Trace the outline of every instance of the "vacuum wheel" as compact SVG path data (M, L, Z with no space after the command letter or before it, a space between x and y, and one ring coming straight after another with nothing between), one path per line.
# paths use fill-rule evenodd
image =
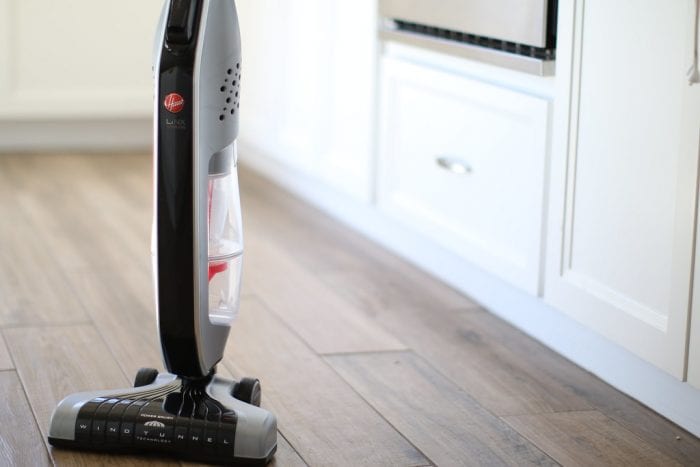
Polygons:
M156 379L159 373L158 369L150 368L140 368L137 372L134 381L134 387L140 387L148 385L153 383Z
M255 378L246 378L241 379L234 387L232 392L232 396L237 399L252 405L259 407L261 402L261 386L259 380Z

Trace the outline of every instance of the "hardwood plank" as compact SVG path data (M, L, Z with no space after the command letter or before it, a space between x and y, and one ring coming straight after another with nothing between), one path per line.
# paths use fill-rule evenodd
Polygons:
M379 326L362 311L343 300L331 289L298 265L291 254L270 243L259 243L253 237L246 243L246 257L244 264L243 279L249 289L298 334L318 353L350 352L405 349L405 345Z
M316 355L291 331L256 298L250 297L242 300L241 314L232 329L231 338L223 363L234 373L260 377L262 383L264 404L277 415L280 430L305 461L311 465L425 465L427 460L353 391L320 357Z
M4 333L34 414L44 438L46 439L51 413L58 402L68 394L88 390L113 389L125 388L130 386L116 362L94 328L89 325L76 325L55 327L6 329ZM50 448L51 455L55 463L61 465L173 465L172 462L160 462L151 458L130 456L116 456L105 454L96 454Z
M0 333L0 371L14 369L14 365L11 358L3 336Z
M561 378L569 382L578 392L582 396L601 412L621 425L667 456L671 457L683 465L700 465L700 439L637 401L618 391L593 375L579 368L574 368L560 374Z
M7 266L0 268L0 326L33 324L70 323L87 321L87 317L76 300L75 294L62 274L50 248L46 245L45 238L50 235L43 226L31 224L21 210L18 201L29 193L22 185L22 180L14 178L7 170L6 158L0 158L0 218L5 219L0 225L0 263Z
M70 272L69 277L77 290L82 290L79 299L89 314L100 335L124 373L131 381L140 367L151 367L163 370L163 365L155 309L151 277L138 268L123 268L120 270L94 273L85 271Z
M607 465L624 466L655 465L662 466L681 465L672 459L666 456L641 439L598 411L586 411L505 417L504 420L521 433L540 447L562 465L596 466Z
M0 326L72 323L88 321L87 316L77 300L76 293L71 287L47 249L36 234L23 226L0 232L0 243L14 246L0 249L0 264L11 265L21 265L21 267L5 267L0 269Z
M43 443L41 434L26 399L17 374L13 371L2 371L0 377L0 421L0 465L51 465L48 453Z
M303 461L299 455L287 441L284 437L278 434L278 447L274 459L269 465L269 467L304 467L308 465Z
M353 273L324 274L323 280L338 287L339 293L358 305L362 303L373 311L378 322L401 337L403 341L466 391L482 405L497 415L504 415L589 409L590 405L569 387L554 379L537 361L538 356L549 351L541 346L535 354L527 355L510 352L501 342L490 338L488 329L482 326L477 318L486 312L480 310L462 311L415 305L411 300L413 295L420 294L420 289L407 297L401 308L389 308L381 298L383 292L361 275ZM518 339L529 339L521 334Z
M604 382L595 376L546 348L538 342L525 336L519 331L490 313L473 313L473 320L478 322L477 327L482 330L483 339L493 342L498 342L509 354L522 356L530 367L535 366L546 381L552 381L553 387L563 387L568 388L591 407L604 414L644 440L666 455L685 465L697 464L700 457L700 439Z
M455 311L446 314L434 313L431 320L417 320L418 314L411 318L408 313L386 322L402 333L403 340L428 357L431 363L474 395L478 401L497 413L507 415L572 410L586 410L597 409L643 439L668 456L686 465L691 465L700 459L700 440L696 437L557 354L490 313L481 310ZM424 331L411 333L411 329Z
M549 457L498 418L488 412L463 391L411 352L393 352L325 357L346 381L385 418L436 465L557 465Z
M50 230L52 235L46 235L44 239L63 270L87 269L92 270L112 270L136 265L145 269L150 268L149 238L150 221L150 201L147 197L139 203L125 201L130 194L125 190L120 191L114 186L118 181L129 177L129 166L121 168L119 160L87 157L41 155L19 160L10 159L3 164L4 169L22 189L22 194L16 201L17 206L33 226L42 231ZM96 170L102 164L111 170L111 177ZM49 176L35 175L43 169Z

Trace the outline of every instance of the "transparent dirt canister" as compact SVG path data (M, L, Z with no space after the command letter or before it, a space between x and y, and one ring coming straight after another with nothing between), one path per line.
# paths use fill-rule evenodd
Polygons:
M237 314L239 306L239 299L243 246L240 200L236 166L237 162L236 144L212 156L209 163L207 224L208 228L208 245L209 315L211 323L220 324L230 324Z

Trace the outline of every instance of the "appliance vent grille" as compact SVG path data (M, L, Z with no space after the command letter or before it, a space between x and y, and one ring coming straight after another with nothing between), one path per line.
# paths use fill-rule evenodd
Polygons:
M535 58L547 61L555 59L555 48L542 48L467 33L416 23L399 20L393 20L396 30L420 35L433 37L438 39L503 51L503 52Z
M224 121L227 116L233 116L240 107L240 92L241 70L240 62L233 64L225 71L222 83L219 89L222 96L222 103L221 112L219 116L219 121Z

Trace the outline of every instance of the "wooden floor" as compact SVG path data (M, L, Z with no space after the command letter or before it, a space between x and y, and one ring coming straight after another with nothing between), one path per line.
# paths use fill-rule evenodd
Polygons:
M246 170L241 175L246 244L241 315L235 325L220 372L261 377L264 405L278 415L280 436L276 465L420 466L427 465L700 465L700 441L481 309L477 304ZM45 441L52 407L66 394L81 390L126 387L140 366L161 366L152 296L149 245L151 214L150 159L139 155L25 155L0 157L0 392L0 465L161 465L152 458L102 456L51 449Z

